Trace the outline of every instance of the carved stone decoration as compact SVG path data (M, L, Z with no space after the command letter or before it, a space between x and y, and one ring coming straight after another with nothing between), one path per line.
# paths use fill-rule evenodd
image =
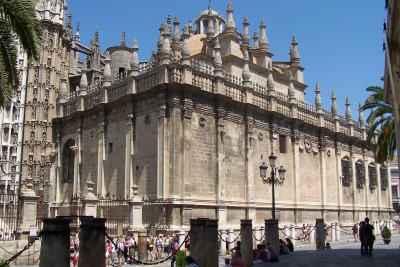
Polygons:
M202 127L204 127L206 123L206 119L204 117L200 117L199 121L199 125Z
M78 151L78 146L75 145L70 147L71 151L76 152Z
M306 139L305 141L304 139L304 148L307 153L311 153L313 149L312 144L310 140Z
M331 150L329 149L327 149L326 154L329 158L331 155Z
M121 128L121 124L119 123L120 122L116 123L116 132L119 132Z
M184 107L183 110L183 115L184 119L191 119L192 117L193 109L190 107Z
M226 133L223 129L221 132L220 130L220 135L221 141L223 144L224 137Z
M261 141L263 140L264 136L262 132L259 132L257 136L258 136L258 140Z
M254 147L256 142L256 138L251 136L249 138L250 147Z
M145 125L149 125L151 122L151 118L150 114L147 114L144 119L144 121Z
M95 133L94 129L93 128L90 132L90 138L93 138Z

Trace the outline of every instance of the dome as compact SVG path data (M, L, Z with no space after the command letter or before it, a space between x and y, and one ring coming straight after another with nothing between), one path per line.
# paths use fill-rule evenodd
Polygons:
M216 34L218 34L222 32L224 28L225 23L225 19L216 11L211 8L211 6L208 6L208 9L203 11L194 19L193 24L197 26L196 33L197 34L202 34L208 31L207 30L208 21L210 17L209 13L211 13L212 21L213 19Z

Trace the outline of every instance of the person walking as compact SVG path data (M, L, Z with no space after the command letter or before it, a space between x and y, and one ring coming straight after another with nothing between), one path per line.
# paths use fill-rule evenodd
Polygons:
M373 246L373 242L374 244L375 237L373 233L374 228L370 223L369 218L365 218L365 225L363 230L364 250L364 255L368 256L372 256Z

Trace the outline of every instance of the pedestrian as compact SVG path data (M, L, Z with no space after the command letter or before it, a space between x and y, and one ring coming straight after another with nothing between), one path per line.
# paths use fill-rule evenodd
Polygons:
M172 255L173 255L171 259L171 267L175 267L174 266L176 259L176 254L179 249L179 243L177 242L177 238L175 235L172 240L171 248L172 250Z
M364 238L364 233L363 235L365 225L365 221L363 221L359 223L359 239L361 243L361 255L364 256L364 243L365 245Z
M358 233L358 229L357 224L353 224L355 225L352 227L353 236L354 238L354 242L357 242L358 236L357 237Z
M365 218L365 225L363 231L364 249L364 255L367 256L372 256L373 246L374 240L375 242L375 237L373 233L374 228L370 223L369 218Z

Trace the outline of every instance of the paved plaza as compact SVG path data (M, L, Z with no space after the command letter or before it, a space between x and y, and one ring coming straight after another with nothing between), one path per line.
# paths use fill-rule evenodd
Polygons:
M261 267L268 266L302 266L307 267L320 266L330 266L367 267L371 266L384 267L400 267L400 234L397 233L392 236L391 244L387 245L383 244L381 237L377 235L377 240L375 241L373 255L372 257L363 257L360 253L360 243L353 241L349 235L342 236L342 241L330 242L333 250L321 251L315 251L315 245L311 245L303 241L296 241L295 250L293 253L280 256L280 261L275 263L268 263L261 265L256 265ZM169 260L163 263L150 266L165 267L170 267L171 262ZM224 257L220 257L220 263L219 267L223 267L224 258L231 256L226 256ZM127 264L122 266L139 266L137 265L131 265ZM35 267L38 265L32 265L30 266L23 266L26 267ZM202 267L214 267L212 266L199 266Z

